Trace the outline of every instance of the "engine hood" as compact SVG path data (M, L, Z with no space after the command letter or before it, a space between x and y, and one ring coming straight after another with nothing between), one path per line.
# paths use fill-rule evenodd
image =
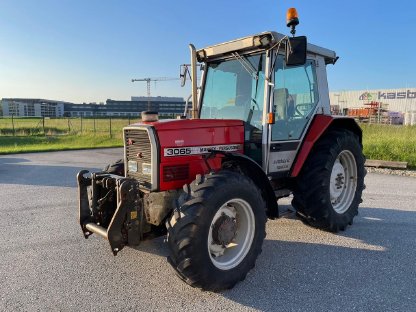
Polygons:
M172 130L188 129L211 128L222 127L239 126L243 126L243 121L239 120L207 119L167 119L165 120L161 120L154 122L142 122L136 123L130 126L137 126L146 125L154 127L157 131Z

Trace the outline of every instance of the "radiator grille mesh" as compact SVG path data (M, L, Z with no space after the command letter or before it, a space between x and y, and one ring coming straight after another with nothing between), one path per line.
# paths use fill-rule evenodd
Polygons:
M142 182L149 187L151 186L151 174L143 174L143 163L148 169L149 167L156 164L151 164L151 152L152 154L151 142L148 133L145 129L125 129L125 142L127 163L125 164L127 169L127 176L134 178ZM133 161L137 162L137 172L131 171L129 169L129 161Z

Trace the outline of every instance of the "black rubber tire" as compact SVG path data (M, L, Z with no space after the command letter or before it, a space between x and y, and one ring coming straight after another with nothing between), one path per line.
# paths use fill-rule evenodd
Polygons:
M292 205L297 211L302 220L308 224L314 227L332 232L344 231L347 226L353 224L353 219L358 213L358 207L361 202L361 198L364 187L364 177L366 173L364 166L365 159L362 151L362 147L357 136L352 132L346 129L333 129L327 133L315 144L300 173L296 180L296 186L293 193L294 197L292 201ZM345 212L341 214L336 212L333 207L330 200L330 179L332 168L337 157L344 150L349 150L354 156L357 168L357 185L353 200Z
M191 286L205 290L216 291L232 288L238 282L243 280L251 269L255 266L255 262L262 249L262 244L265 237L266 205L259 190L250 179L236 172L224 170L217 173L202 176L198 175L195 181L190 184L184 186L184 195L178 200L182 203L179 208L166 223L168 234L168 244L170 251L168 261L176 271L180 278ZM212 263L207 245L209 229L213 218L217 211L225 202L237 198L242 199L250 204L254 217L255 231L253 241L245 258L235 267L228 270L221 270Z
M122 159L120 159L115 162L107 165L103 170L103 172L121 176L124 176L124 160Z

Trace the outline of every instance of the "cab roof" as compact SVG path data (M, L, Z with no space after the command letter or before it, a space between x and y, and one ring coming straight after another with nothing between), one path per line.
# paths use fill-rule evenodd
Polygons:
M282 34L272 31L267 31L261 33L241 38L218 44L210 46L197 50L197 56L199 61L206 61L210 59L219 57L232 52L257 51L265 50L271 48L286 36ZM334 64L337 58L336 53L333 51L313 44L307 43L307 49L308 53L316 54L324 57L326 64Z

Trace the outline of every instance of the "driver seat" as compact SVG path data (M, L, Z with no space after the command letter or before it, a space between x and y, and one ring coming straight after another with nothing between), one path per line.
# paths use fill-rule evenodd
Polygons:
M287 113L288 97L289 93L287 88L280 88L274 90L274 109L276 113L276 120L286 120L287 118Z

